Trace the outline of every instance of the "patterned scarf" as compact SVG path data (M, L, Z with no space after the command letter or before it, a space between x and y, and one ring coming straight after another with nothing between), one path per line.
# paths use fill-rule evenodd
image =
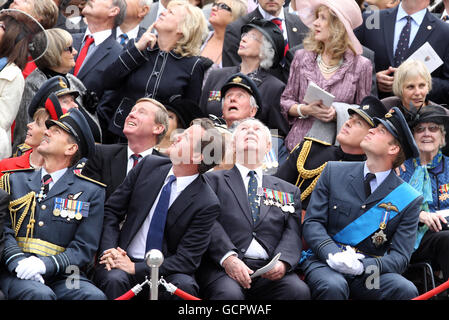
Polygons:
M409 184L422 194L424 198L421 210L429 212L429 206L433 201L431 180L429 175L428 170L437 167L441 163L442 157L442 153L440 149L432 161L432 162L426 165L421 165L419 157L413 159L413 162L415 170L411 178L410 179ZM422 238L425 233L428 229L428 226L424 224L424 225L418 228L417 238L415 244L415 250L417 249Z

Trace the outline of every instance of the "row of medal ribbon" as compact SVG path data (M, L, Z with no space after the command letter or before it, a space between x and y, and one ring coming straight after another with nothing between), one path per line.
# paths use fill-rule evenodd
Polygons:
M259 197L264 196L265 200L264 201L264 205L271 206L276 206L280 208L283 212L287 212L294 213L295 211L293 194L262 187L258 187L257 194Z
M84 217L87 217L88 215L90 203L82 201L60 198L55 198L55 205L53 211L53 216L59 216L65 218L70 221L72 219L80 220Z

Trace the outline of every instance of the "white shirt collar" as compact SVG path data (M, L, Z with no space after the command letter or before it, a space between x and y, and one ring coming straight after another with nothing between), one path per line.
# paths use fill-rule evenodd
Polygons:
M259 5L258 7L259 11L264 19L269 20L273 20L271 19L277 18L281 19L283 21L285 20L284 15L284 9L282 8L278 17L274 16L267 12Z
M144 151L139 153L142 157L142 158L150 154L152 154L153 150L153 146L152 148L150 148ZM127 151L128 159L130 159L131 155L133 155L135 152L132 151L128 145L127 147Z
M139 27L139 25L136 26L136 27L131 30L127 32L126 33L128 37L128 39L136 39L138 35ZM124 34L124 33L121 29L119 25L116 29L116 39L119 39L120 35Z
M50 174L52 178L52 182L50 183L50 187L56 183L65 173L68 169L69 168L64 168ZM41 180L48 173L42 166L41 171Z
M422 22L426 14L427 10L427 8L425 8L411 15L412 19L417 25L421 25ZM396 22L402 19L408 15L402 7L402 2L398 7L398 14L397 12Z
M197 174L196 174L189 176L176 177L175 185L176 187L176 193L179 194L199 176L198 172ZM166 180L165 178L164 184L167 183L168 179L168 178L170 175L174 175L173 168L171 168L167 175Z
M376 178L372 180L370 184L375 186L375 188L373 188L372 187L372 192L385 180L390 173L391 171L391 169L389 169L389 170L381 172L377 172L373 174L375 174ZM365 180L366 174L370 172L366 164L366 160L364 163L364 171L363 180L364 178Z
M94 33L91 33L88 27L85 34L83 41L87 35L91 35L94 39L95 46L98 46L103 42L112 34L112 30L110 29L105 30Z
M257 180L258 181L258 185L261 186L262 182L263 175L263 171L262 167L259 167L255 169L250 169L241 164L237 163L235 164L241 175L244 182L247 178L249 181L249 177L248 175L250 171L255 171Z

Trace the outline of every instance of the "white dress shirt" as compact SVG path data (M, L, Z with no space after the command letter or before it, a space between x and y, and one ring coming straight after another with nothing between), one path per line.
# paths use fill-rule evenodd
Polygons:
M128 162L127 163L127 175L129 172L133 167L134 161L131 157L134 153L128 146L127 149ZM151 148L139 153L142 157L138 160L139 162L146 156L152 154L153 150L153 148Z
M255 259L267 260L269 257L266 251L254 237L245 253L244 257L248 258ZM262 188L263 169L260 167L253 170L246 167L240 164L236 163L236 166L240 173L241 174L246 191L248 194L248 186L250 178L248 175L250 171L255 171L256 175L257 182L258 188ZM238 255L234 251L230 251L226 253L220 261L220 266L225 259L231 255Z
M129 246L127 252L129 256L138 259L144 259L146 251L145 253L147 236L150 225L155 209L160 197L162 189L168 181L169 176L174 174L171 168L164 181L164 183L147 216L141 227L134 237ZM177 177L175 181L172 184L172 185L169 203L169 208L177 198L183 190L195 180L198 176L198 174L190 176Z
M396 17L396 21L394 33L393 51L393 55L395 54L400 35L404 26L406 25L407 21L405 17L409 15L403 10L402 3L398 7L398 12ZM411 26L409 44L409 48L413 41L424 18L426 14L427 10L426 8L411 15Z
M136 26L136 27L126 32L126 35L129 37L125 40L125 44L128 43L129 39L136 39L138 35L139 29L139 25ZM119 44L121 41L120 35L125 34L121 29L119 25L116 29L116 40Z

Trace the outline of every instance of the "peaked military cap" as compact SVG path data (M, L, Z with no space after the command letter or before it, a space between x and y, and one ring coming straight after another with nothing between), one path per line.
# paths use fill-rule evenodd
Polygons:
M239 87L245 89L249 94L253 96L258 106L258 110L256 116L260 111L262 107L262 103L260 93L255 82L250 78L248 76L241 73L237 73L232 75L227 79L225 83L221 89L221 99L225 98L226 93L230 88L235 87Z
M419 156L419 151L411 131L402 113L399 108L394 107L388 111L383 118L374 117L374 121L375 125L380 124L384 125L389 132L399 141L403 149L405 155L407 159L412 157L415 158Z
M44 108L49 112L51 119L56 120L61 116L68 111L62 108L57 98L69 94L73 95L75 99L79 96L79 92L75 90L70 90L70 85L68 81L65 77L61 76L55 76L45 81L41 87L36 93L29 105L28 110L29 118L33 118L35 112L40 107Z
M351 115L356 113L364 119L371 127L375 127L375 124L373 118L377 117L378 118L382 118L388 111L384 104L377 98L373 96L368 96L363 99L358 107L348 107L348 114Z
M95 144L93 136L91 130L87 121L83 114L76 108L73 108L59 118L59 120L53 120L51 119L46 121L47 129L54 125L57 125L65 131L73 136L77 142L79 149L81 153L81 157L91 158L95 152Z

